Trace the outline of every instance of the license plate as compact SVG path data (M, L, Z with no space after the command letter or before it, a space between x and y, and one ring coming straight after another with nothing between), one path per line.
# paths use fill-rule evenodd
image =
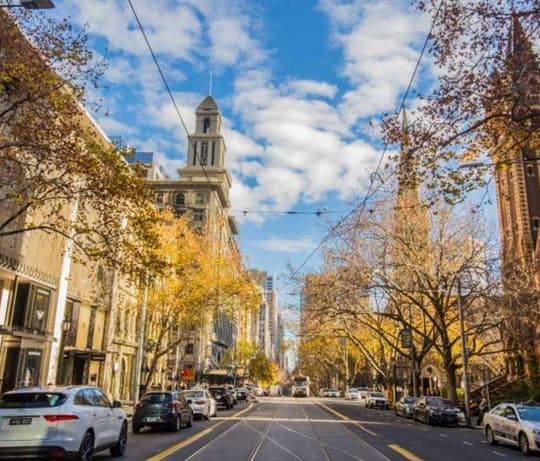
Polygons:
M145 420L145 422L160 422L161 420L161 418L159 417L146 417Z
M13 426L24 425L30 425L32 422L32 418L11 418L9 422L9 424Z

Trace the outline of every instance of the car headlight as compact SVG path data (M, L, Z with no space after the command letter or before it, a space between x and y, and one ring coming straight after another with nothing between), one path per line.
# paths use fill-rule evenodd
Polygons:
M538 435L540 435L540 429L534 429L532 430L533 434Z

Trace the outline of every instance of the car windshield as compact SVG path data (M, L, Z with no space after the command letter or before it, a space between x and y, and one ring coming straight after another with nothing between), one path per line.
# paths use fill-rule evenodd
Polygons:
M225 394L226 392L226 390L222 388L211 388L208 390L214 394L219 394L217 395Z
M407 404L414 404L416 399L413 397L407 397L409 398L404 398L404 402Z
M427 399L427 404L434 407L443 408L453 408L454 406L449 400L441 399Z
M527 421L540 422L540 407L519 407L517 408L520 418L523 420Z
M141 400L144 403L149 403L156 404L167 403L171 401L172 401L172 395L169 393L150 393L144 395Z
M383 393L377 392L373 393L370 393L371 397L382 398L384 398L385 397Z
M0 402L0 408L46 408L55 407L63 404L66 400L66 396L61 393L39 392L25 392L23 393L4 394Z
M200 391L192 391L188 392L183 392L182 395L187 399L193 399L204 398L204 392Z

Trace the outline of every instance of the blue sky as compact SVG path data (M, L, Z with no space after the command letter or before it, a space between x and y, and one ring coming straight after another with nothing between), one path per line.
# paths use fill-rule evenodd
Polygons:
M213 94L222 112L225 122L224 134L228 150L226 162L234 181L231 197L233 210L262 210L268 213L236 213L241 227L239 243L250 266L265 269L277 276L284 272L286 260L296 268L326 233L325 221L339 219L341 212L348 212L365 189L382 149L377 130L380 113L395 111L410 77L429 26L429 21L412 10L408 0L132 0L164 70L189 129L193 130L195 106L208 92L209 74L213 74ZM186 140L126 0L56 0L56 14L70 17L79 25L88 24L92 47L111 61L103 82L108 86L98 92L109 115L98 115L98 122L109 136L121 136L136 149L157 152L164 167L172 174L185 162ZM276 211L329 209L333 212L321 220L312 215L284 215L271 213ZM427 85L434 73L428 57L423 63L416 85ZM318 254L305 268L317 266Z

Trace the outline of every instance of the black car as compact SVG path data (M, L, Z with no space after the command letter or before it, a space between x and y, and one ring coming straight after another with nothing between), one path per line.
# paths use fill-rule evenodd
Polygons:
M427 424L444 424L449 425L458 423L458 416L459 410L449 400L438 397L421 397L416 400L413 409L413 419L416 421L421 421Z
M175 431L179 431L183 426L188 427L192 427L193 417L193 413L190 406L180 392L149 392L144 394L140 401L137 403L132 423L133 434L138 434L143 426L168 428Z
M208 388L209 391L217 402L217 405L223 407L227 409L231 409L234 405L233 401L233 397L231 393L227 387L223 386L213 386Z
M251 401L250 391L246 388L237 388L236 391L237 401L241 402L240 401L248 403Z

